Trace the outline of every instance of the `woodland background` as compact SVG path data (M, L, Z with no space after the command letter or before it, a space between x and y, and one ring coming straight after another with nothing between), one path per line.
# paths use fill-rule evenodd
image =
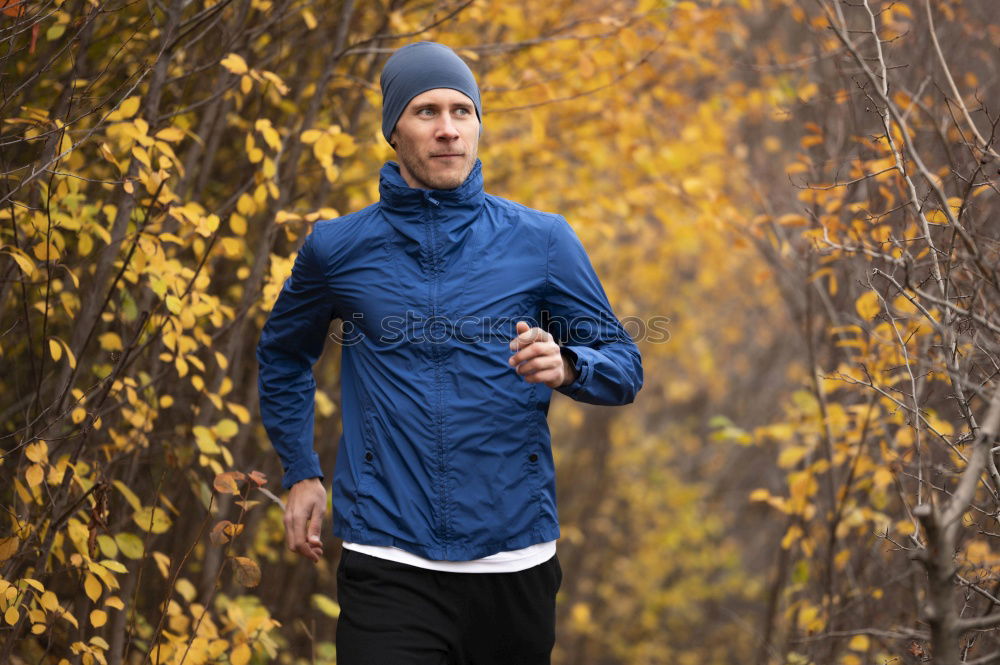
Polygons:
M647 382L633 406L593 409L556 396L550 413L558 465L565 581L559 597L558 664L883 664L1000 662L1000 478L995 457L1000 419L1000 162L996 143L1000 106L1000 16L996 0L370 0L110 0L1 0L0 33L0 663L335 663L335 546L317 567L297 559L282 544L280 469L258 418L253 350L261 327L311 223L375 201L377 168L393 154L379 134L378 72L392 50L419 38L451 43L472 66L482 86L485 115L481 153L488 191L567 216L584 241L620 317L669 317L669 341L640 341ZM338 431L338 353L331 343L318 366L317 440L324 468L332 468Z

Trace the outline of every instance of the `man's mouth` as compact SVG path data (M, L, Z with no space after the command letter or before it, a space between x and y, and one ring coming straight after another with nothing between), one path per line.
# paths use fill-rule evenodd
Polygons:
M464 155L460 153L443 153L441 154L434 154L430 156L433 158L444 158L459 157L463 157Z

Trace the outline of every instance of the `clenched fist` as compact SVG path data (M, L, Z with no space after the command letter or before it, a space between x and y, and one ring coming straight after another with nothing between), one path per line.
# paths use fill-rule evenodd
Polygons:
M516 323L517 336L510 342L510 350L516 353L508 359L509 364L527 381L533 383L543 383L551 388L557 388L572 383L576 378L577 373L570 359L561 353L560 346L556 343L551 334L539 327L532 328L524 321Z

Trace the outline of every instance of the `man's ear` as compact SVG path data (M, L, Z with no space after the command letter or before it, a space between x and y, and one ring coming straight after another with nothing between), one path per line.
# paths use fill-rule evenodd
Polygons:
M396 133L395 128L392 133L390 135L388 143L393 149L396 149Z

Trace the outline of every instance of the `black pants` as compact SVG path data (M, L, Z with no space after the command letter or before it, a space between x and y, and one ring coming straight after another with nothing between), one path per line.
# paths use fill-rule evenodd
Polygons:
M344 549L337 572L337 593L341 611L337 626L337 664L345 665L548 665L555 638L555 597L562 580L562 571L557 557L529 569L512 573L457 573L433 571L382 559Z

